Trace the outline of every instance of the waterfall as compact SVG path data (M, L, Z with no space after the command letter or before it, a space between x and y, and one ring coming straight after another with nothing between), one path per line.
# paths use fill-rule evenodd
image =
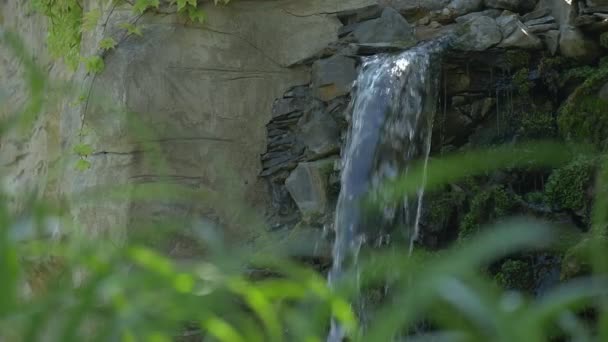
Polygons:
M333 263L328 280L331 287L340 277L345 266L355 264L359 250L363 244L382 245L395 238L403 237L411 251L418 236L424 188L420 187L415 198L404 198L402 202L385 206L380 213L373 215L363 213L362 201L366 194L384 181L407 173L409 161L423 157L426 165L430 150L433 117L436 110L439 82L439 63L432 63L447 44L447 38L423 44L396 55L382 54L365 59L353 89L353 98L350 106L351 112L350 129L342 156L341 190L336 209L334 227L336 233L333 252ZM335 342L341 341L344 335L339 326L333 322L328 341ZM396 227L406 227L398 234L390 229Z

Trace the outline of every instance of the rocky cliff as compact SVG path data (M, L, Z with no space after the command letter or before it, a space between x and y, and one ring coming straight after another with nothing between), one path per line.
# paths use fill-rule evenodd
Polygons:
M221 6L202 1L207 20L197 24L176 13L176 7L166 4L136 15L130 6L83 1L84 12L99 9L102 15L96 27L82 36L81 55L100 55L106 67L99 73L90 73L83 67L72 73L46 53L46 19L22 3L6 0L0 4L3 29L17 31L53 80L71 80L81 92L73 99L50 102L26 139L3 136L0 141L0 165L17 211L30 193L65 200L73 217L87 234L110 236L118 242L137 232L179 217L181 222L168 239L155 242L174 257L194 257L204 252L191 239L198 226L216 226L236 245L253 242L261 234L255 222L280 236L298 233L319 238L330 228L339 188L340 154L349 122L350 91L362 58L373 54L401 51L421 42L453 33L457 39L443 59L442 89L433 138L433 155L531 138L585 139L603 149L608 126L602 104L607 101L605 51L608 41L608 2L600 0L314 0L236 1ZM585 160L559 170L514 170L493 174L450 187L429 197L422 244L429 248L439 248L502 216L523 212L565 222L585 232L593 162ZM28 95L22 88L19 62L3 49L0 69L9 109L18 108ZM206 194L195 202L169 196L151 202L137 194L154 185L175 184ZM534 264L552 274L561 256L525 255L496 266L496 274L512 271L513 265ZM81 202L79 193L125 185L129 190L116 197ZM72 167L83 156L73 152L79 143L91 146L85 171ZM327 260L327 251L310 246L293 252ZM109 36L118 43L113 49L99 54L98 43ZM120 25L126 22L139 26L142 35L126 35ZM533 274L530 287L538 288L546 276ZM246 215L242 207L255 209Z

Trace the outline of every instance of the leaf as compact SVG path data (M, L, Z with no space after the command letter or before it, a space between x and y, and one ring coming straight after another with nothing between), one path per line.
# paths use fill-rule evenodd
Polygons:
M85 171L91 168L91 163L85 159L81 158L76 162L75 167L75 169L79 171Z
M82 157L85 157L91 155L93 152L94 151L91 145L82 143L74 146L74 149L73 149L76 154Z
M197 7L197 1L195 0L177 0L177 7L178 11L182 11L187 5L189 5L195 8Z
M104 64L103 59L99 56L92 56L87 58L83 58L83 62L85 63L85 68L87 72L95 74L101 72L104 68Z
M202 23L205 21L206 17L205 13L202 9L189 6L187 10L188 11L188 15L191 21L196 22Z
M133 11L138 12L136 13L142 14L148 9L153 7L158 9L159 5L159 0L136 0L134 5L133 6Z
M130 23L125 22L125 23L118 24L119 28L124 29L129 33L127 34L134 34L132 35L142 36L142 33L141 28Z
M108 50L113 49L116 47L117 43L113 38L109 37L102 39L99 44L99 47L103 50Z
M99 20L101 16L101 10L97 8L90 11L89 11L83 15L82 21L81 32L87 32L92 31L96 27Z

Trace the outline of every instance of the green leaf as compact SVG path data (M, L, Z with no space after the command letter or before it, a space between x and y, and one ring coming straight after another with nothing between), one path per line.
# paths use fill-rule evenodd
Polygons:
M116 47L117 43L113 38L109 37L102 39L99 44L99 46L102 50L106 50L113 49Z
M141 28L130 23L125 23L118 24L119 28L124 29L129 33L127 34L134 34L132 35L142 36L142 33Z
M159 0L136 0L134 5L133 6L133 11L142 14L148 9L153 7L158 9L159 5Z
M97 73L101 72L104 68L104 64L103 59L99 56L90 56L92 57L84 58L82 59L85 64L85 69L86 67L87 72L96 74Z
M81 158L76 162L75 167L75 169L79 171L85 171L91 168L91 163L85 159Z
M83 15L82 21L81 32L87 32L91 31L96 27L99 20L101 16L101 10L97 8L90 11L89 11Z
M205 13L202 9L190 6L187 9L188 15L191 21L196 22L202 23L205 21L206 17Z
M177 7L178 11L182 11L187 5L189 5L195 8L197 7L197 1L195 0L177 0Z
M82 143L74 146L74 152L78 155L84 157L91 155L93 152L94 151L91 145Z

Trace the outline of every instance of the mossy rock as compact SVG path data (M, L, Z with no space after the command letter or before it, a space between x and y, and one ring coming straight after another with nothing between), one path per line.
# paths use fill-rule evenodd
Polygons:
M558 118L558 124L560 133L565 139L570 141L590 143L602 149L606 148L606 142L608 138L608 102L599 98L594 94L585 96L577 101L577 105L565 110L561 111Z
M532 265L528 262L521 260L509 259L502 264L498 273L494 277L495 281L502 287L509 290L531 291L534 286L534 277Z
M528 96L534 84L530 79L530 70L527 68L522 68L514 74L512 78L512 82L513 86L518 93L523 96Z
M593 253L594 242L599 243L601 249L606 250L608 247L608 239L606 236L598 238L593 236L587 236L578 243L566 251L562 261L560 278L563 280L567 280L578 276L582 276L590 273L592 269Z
M443 231L447 226L457 210L464 203L466 196L464 192L460 191L447 191L438 193L431 194L427 203L426 218L425 218L430 231L435 232Z
M521 125L521 132L523 136L528 139L550 138L555 137L557 132L556 121L553 115L547 111L534 111L536 112L525 113L522 118Z
M471 200L468 212L463 219L460 226L459 239L465 239L477 233L482 225L489 223L499 218L513 214L518 209L520 202L520 198L515 194L507 190L502 186L498 185L482 190L476 194Z
M560 134L567 140L577 142L585 142L592 143L601 148L606 147L606 137L608 137L608 102L599 98L597 95L598 90L608 81L608 59L601 62L599 67L594 69L582 68L580 72L584 73L587 78L569 97L561 108L558 115L558 125Z
M580 158L565 166L554 171L550 176L545 187L545 196L548 204L557 209L562 210L570 210L583 216L588 212L591 200L588 194L590 187L592 186L597 166L597 160L594 158Z
M512 70L520 69L529 66L531 58L530 54L526 51L522 50L508 50L506 53L506 60Z

